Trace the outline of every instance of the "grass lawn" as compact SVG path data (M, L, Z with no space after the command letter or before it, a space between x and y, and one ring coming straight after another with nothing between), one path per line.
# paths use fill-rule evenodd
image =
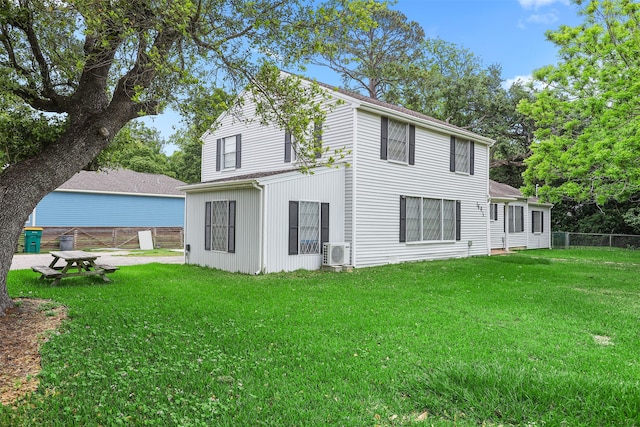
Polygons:
M403 264L357 270L352 273L301 272L258 276L237 275L191 266L153 264L120 268L109 285L90 278L69 279L54 288L40 282L32 271L10 271L8 285L11 296L50 298L69 307L70 317L62 331L42 347L43 361L40 388L16 408L0 407L0 425L33 425L320 426L428 425L445 426L506 425L544 426L640 426L640 251L608 250L543 250L503 256Z

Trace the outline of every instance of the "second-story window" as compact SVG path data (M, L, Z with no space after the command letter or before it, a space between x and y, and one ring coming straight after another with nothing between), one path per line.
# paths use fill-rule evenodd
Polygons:
M241 135L239 134L233 136L217 139L216 150L216 171L231 169L239 169L241 166Z
M224 169L235 168L236 148L236 143L235 138L223 138L222 148L223 150L223 156L224 162L223 160Z
M407 163L411 165L415 164L415 126L385 117L381 117L381 135L380 158L384 160L389 160L398 162Z
M317 159L322 157L322 123L311 122L307 132L313 137L313 156ZM285 131L284 158L284 162L287 163L295 162L297 159L297 154L294 145L296 142L291 132L289 131ZM298 149L302 148L299 145Z
M450 172L459 172L474 175L474 162L475 146L473 141L463 139L451 136L450 149Z

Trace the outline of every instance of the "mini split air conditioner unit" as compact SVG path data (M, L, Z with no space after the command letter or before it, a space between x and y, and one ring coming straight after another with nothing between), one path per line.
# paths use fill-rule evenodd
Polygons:
M323 243L323 265L332 266L340 266L349 264L350 260L350 243Z

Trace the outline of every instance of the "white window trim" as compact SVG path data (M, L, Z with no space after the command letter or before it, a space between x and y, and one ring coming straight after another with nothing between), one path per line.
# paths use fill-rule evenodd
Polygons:
M322 255L321 238L322 217L321 212L321 201L298 200L298 239L298 252L297 256L315 256ZM301 217L301 211L300 207L302 203L312 203L317 205L318 220L317 225L317 243L319 248L318 252L308 252L303 253L301 250L301 233L301 228L302 228L300 219Z
M229 220L230 222L229 213L229 200L212 200L211 203L211 251L214 252L224 253L228 253L229 247L229 237L228 239L229 231ZM218 249L214 248L214 229L215 225L213 221L214 203L222 203L222 201L225 205L226 219L225 229L226 233L226 249Z
M387 121L387 162L395 164L405 165L409 165L409 123L400 120L396 120L388 116ZM402 125L404 125L405 130L404 134L405 138L404 145L404 160L391 159L389 155L389 142L390 140L389 135L389 131L390 125L392 121Z
M456 149L455 168L455 173L461 175L466 176L470 176L471 160L470 149L471 151L471 140L461 139L455 138ZM467 152L466 165L467 171L458 170L459 164L465 164L465 162L458 162L457 154L458 152L458 146L459 142L460 144L465 143L467 146Z
M539 215L539 225L540 225L539 229L542 230L543 228L543 223L542 225L543 219L543 215L541 210L532 210L531 213L533 219L535 217L534 214L534 213L538 213ZM544 233L541 231L533 231L532 234L536 235L540 235ZM535 230L535 225L534 228Z
M426 245L448 243L456 243L456 222L455 211L453 220L454 224L454 235L453 239L429 240L418 240L402 242L408 245ZM449 201L454 203L454 207L457 201L456 199L436 198L432 197L416 196L403 196L409 198L417 198L421 200L420 207L420 235L423 236L423 220L424 216L423 207L423 200L426 199L445 201ZM440 231L442 236L444 236L444 220L443 222L444 203L441 203L441 214Z
M221 163L220 168L222 172L227 171L232 171L236 170L236 135L233 136L221 138L221 151L222 149L221 158ZM233 153L233 166L226 167L226 156ZM226 144L227 140L233 140L233 151L226 152Z

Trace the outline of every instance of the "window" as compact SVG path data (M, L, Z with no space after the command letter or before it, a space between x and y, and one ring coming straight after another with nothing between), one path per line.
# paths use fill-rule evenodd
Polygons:
M401 196L400 203L400 242L406 242L429 241L445 241L460 240L460 201L414 197Z
M325 203L302 201L289 201L289 255L306 254L321 254L323 243L329 242L329 204Z
M316 159L322 157L322 125L320 122L319 124L313 123L308 130L312 133L314 140L314 155ZM294 139L290 131L285 131L284 158L285 163L295 162L297 157L296 152L293 146Z
M544 216L542 211L538 211L534 210L533 212L532 210L532 233L543 233L544 231L544 227L543 220Z
M466 173L472 175L474 174L474 161L475 145L473 141L465 140L451 136L450 143L450 172L457 172Z
M387 117L381 117L381 137L380 158L384 160L389 160L407 163L411 165L415 164L415 126L394 120Z
M217 138L216 151L216 171L231 169L239 169L241 166L241 135L239 134L234 136L218 139Z
M490 220L492 220L497 221L498 219L498 205L499 204L494 203L490 204Z
M509 233L520 232L524 232L524 206L509 206Z
M205 250L223 251L233 253L235 252L235 219L236 201L213 201L205 203Z

